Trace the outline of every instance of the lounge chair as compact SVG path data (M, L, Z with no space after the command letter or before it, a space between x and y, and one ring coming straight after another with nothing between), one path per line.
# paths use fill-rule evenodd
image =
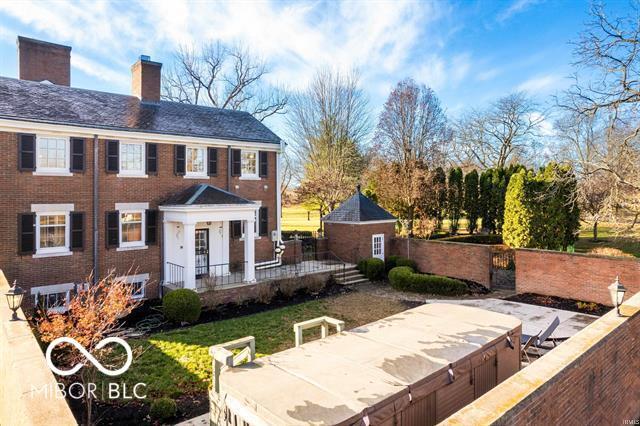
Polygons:
M528 351L538 339L540 334L540 333L537 334L532 336L522 335L522 339L521 341L525 342L522 346L521 353L521 357L522 361L526 361L527 363L531 363L531 362Z
M554 320L550 324L547 329L541 332L536 335L537 339L533 341L533 346L539 348L548 340L552 342L555 347L556 345L556 339L549 338L560 324L559 317L556 316ZM524 334L523 333L521 339L526 342L531 336Z

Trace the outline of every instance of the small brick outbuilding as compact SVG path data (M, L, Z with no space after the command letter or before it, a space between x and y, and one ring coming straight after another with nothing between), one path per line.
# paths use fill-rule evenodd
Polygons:
M383 208L361 193L359 185L355 194L344 202L336 209L324 217L322 219L328 244L328 250L344 261L354 263L363 258L377 257L384 260L390 249L390 240L395 234L395 228L396 218Z

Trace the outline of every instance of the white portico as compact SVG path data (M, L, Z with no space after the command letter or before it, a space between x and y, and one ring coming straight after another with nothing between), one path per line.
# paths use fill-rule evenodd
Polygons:
M205 184L198 184L186 189L165 202L160 208L163 214L163 249L165 282L182 282L184 288L196 289L196 279L206 276L219 276L229 274L229 243L231 222L241 222L244 230L244 282L255 282L255 229L256 211L260 208L258 204L221 189Z

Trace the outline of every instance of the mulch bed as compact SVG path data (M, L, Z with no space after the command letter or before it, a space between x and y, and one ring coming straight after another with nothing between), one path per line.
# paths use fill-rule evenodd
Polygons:
M573 299L561 298L561 297L541 295L532 293L522 293L506 298L505 300L541 306L592 315L601 316L609 312L612 308L604 305L591 302L586 302Z
M340 294L348 293L355 290L347 286L343 286L332 281L319 292L311 294L302 289L298 290L292 297L286 297L279 293L268 303L261 303L253 301L249 301L241 304L231 303L220 305L213 309L203 310L198 321L194 323L189 324L189 326L245 316L310 301L321 299ZM161 299L160 300L146 301L137 308L128 316L123 321L123 328L135 327L138 322L148 317L159 313L162 305ZM150 331L153 333L182 328L179 324L173 324L168 322Z

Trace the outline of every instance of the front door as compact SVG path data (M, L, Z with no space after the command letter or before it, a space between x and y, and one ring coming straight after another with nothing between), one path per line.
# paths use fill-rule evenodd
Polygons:
M374 234L372 237L372 257L377 258L384 260L384 234Z
M200 278L209 274L209 229L195 229L195 261L196 277Z

